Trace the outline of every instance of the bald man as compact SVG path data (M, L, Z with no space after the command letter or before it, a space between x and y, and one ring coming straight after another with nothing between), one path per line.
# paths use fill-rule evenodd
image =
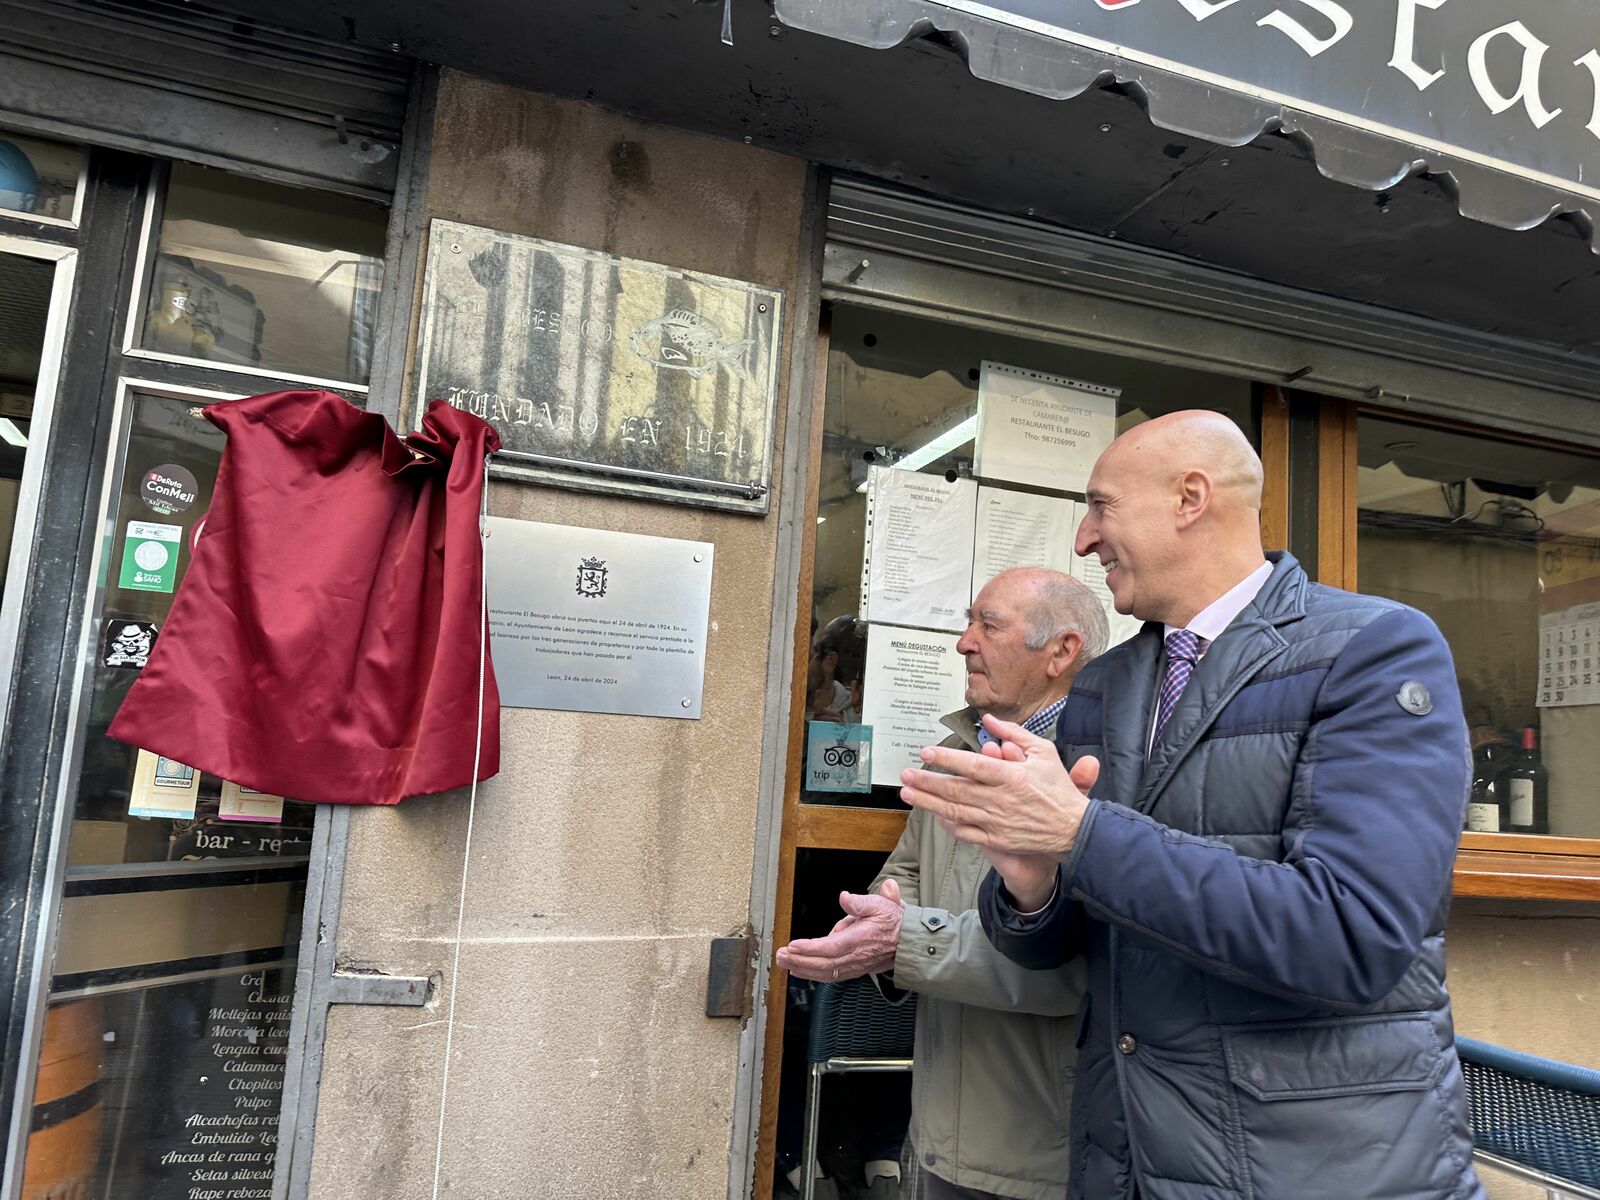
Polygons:
M1451 654L1433 623L1405 605L1315 585L1287 553L1263 554L1259 529L1262 467L1240 430L1216 413L1179 412L1145 423L1114 441L1092 470L1076 552L1101 560L1118 610L1147 622L1139 634L1083 669L1070 694L1054 744L1015 725L985 718L993 742L977 753L932 746L903 778L903 797L990 859L978 906L985 933L1001 954L1026 967L1049 970L1082 955L1088 978L1072 1126L1072 1194L1100 1200L1480 1200L1446 987L1443 939L1454 855L1469 787L1468 746Z

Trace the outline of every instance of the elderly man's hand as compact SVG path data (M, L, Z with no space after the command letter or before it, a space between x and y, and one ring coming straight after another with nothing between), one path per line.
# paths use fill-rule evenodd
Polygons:
M1070 774L1063 767L1052 743L1018 726L986 715L986 728L1003 743L980 754L933 745L922 750L922 760L934 769L908 769L902 773L902 797L908 804L928 810L952 836L980 846L1002 875L1015 902L1025 911L1047 902L1054 879L1054 865L1069 856L1087 803L1087 793L1098 777L1100 763L1090 756L1078 761Z
M824 938L797 939L777 952L776 961L779 966L802 978L820 981L837 981L890 970L893 965L904 909L897 880L886 879L878 894L859 895L847 892L840 893L840 903L846 914Z

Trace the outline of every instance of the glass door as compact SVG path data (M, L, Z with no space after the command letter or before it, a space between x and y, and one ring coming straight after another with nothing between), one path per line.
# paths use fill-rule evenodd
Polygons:
M200 398L128 388L120 399L119 467L105 498L97 610L90 632L83 756L71 819L55 956L44 1019L24 1182L24 1196L147 1197L269 1194L312 817L311 806L256 794L104 735L110 721L157 640L204 525L224 439L204 418Z
M92 154L82 241L140 247L134 287L119 296L81 284L69 363L104 362L103 385L74 388L70 413L94 415L95 437L36 446L41 413L8 367L10 342L41 326L14 317L9 302L23 315L40 308L38 274L0 264L0 437L25 459L7 601L25 592L27 473L47 447L53 464L83 463L96 437L106 466L93 466L92 534L70 566L72 599L84 606L81 633L69 633L64 655L77 661L46 703L63 732L61 784L41 789L38 801L56 822L53 847L33 865L40 927L12 1130L13 1171L27 1200L178 1200L271 1196L314 810L289 798L265 795L106 735L112 719L163 635L170 609L203 537L225 439L203 416L206 404L264 392L319 386L364 403L388 214L381 206L177 164L119 160L126 180L139 165L147 182L124 194L117 228L95 224L111 207L96 174L106 155ZM23 602L13 626L30 633L38 616ZM0 484L13 474L13 450L0 450Z

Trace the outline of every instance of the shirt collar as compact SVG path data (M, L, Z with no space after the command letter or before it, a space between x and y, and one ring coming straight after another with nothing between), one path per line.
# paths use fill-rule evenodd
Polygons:
M1271 576L1273 567L1268 561L1256 569L1201 611L1184 626L1165 625L1164 638L1184 627L1209 643L1215 641L1241 612L1254 600Z
M1038 710L1022 723L1023 728L1036 735L1054 741L1055 726L1068 698L1065 695L1057 700ZM978 726L978 739L980 747L996 740L982 724L980 719Z

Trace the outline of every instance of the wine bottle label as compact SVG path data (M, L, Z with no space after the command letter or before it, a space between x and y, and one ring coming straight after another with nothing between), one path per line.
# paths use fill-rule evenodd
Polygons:
M1534 785L1532 780L1524 779L1510 779L1509 784L1509 820L1513 827L1531 827L1533 823Z
M1499 809L1497 803L1487 803L1475 802L1469 804L1467 816L1467 830L1477 832L1500 832Z

